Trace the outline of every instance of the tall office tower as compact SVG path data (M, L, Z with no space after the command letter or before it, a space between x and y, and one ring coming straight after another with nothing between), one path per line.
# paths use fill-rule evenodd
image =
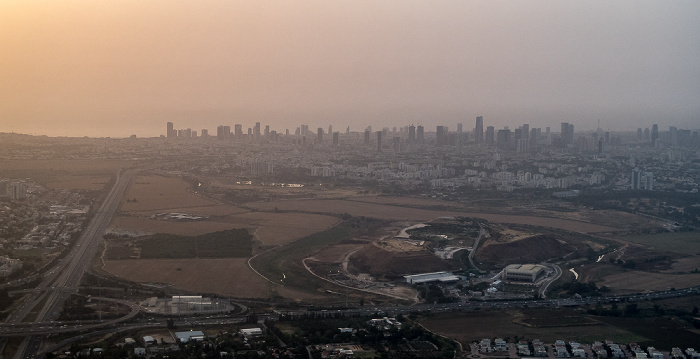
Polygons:
M370 130L365 130L364 135L364 142L365 144L369 144L370 142Z
M309 132L309 128L308 125L301 125L301 135L303 136L307 136Z
M217 138L221 139L229 137L230 133L230 126L219 125L218 127L217 125Z
M649 128L645 128L644 131L644 140L650 140L650 132Z
M495 130L494 126L488 126L485 135L485 143L488 145L494 145L495 141ZM482 135L482 139L483 141L483 137Z
M377 151L380 152L381 152L382 148L382 131L377 131Z
M638 128L637 131L637 140L643 140L643 132L642 128Z
M242 124L235 124L234 127L234 133L236 137L240 137L243 136Z
M295 131L295 135L299 135L301 134L301 130L300 127L297 127Z
M563 146L565 146L573 144L574 134L574 125L562 121L561 126L561 142Z
M13 200L23 199L26 198L27 188L26 184L21 182L14 182L16 183L11 183L7 188L7 195Z
M333 145L338 145L339 143L339 132L334 132L333 135Z
M416 139L416 141L420 144L424 143L424 128L422 125L418 125L420 126L417 126Z
M174 130L174 124L171 122L167 122L166 127L166 136L169 137L174 137L176 136L176 132Z
M394 136L392 140L392 145L394 152L398 152L397 153L401 151L401 138L398 136Z
M317 130L317 135L316 142L320 144L323 140L323 130L320 126Z
M350 132L350 128L348 125L346 129L346 134L348 134L349 136Z
M446 144L447 140L447 129L443 126L437 126L436 131L436 146L441 146Z
M414 125L410 125L408 128L408 141L411 145L412 144L416 142L416 129Z
M182 130L182 133L181 137L189 138L192 137L192 130L189 128Z
M637 168L634 168L632 172L631 183L631 189L633 190L637 190L641 189L642 184L642 171Z
M671 146L678 146L678 130L676 126L670 126L669 129L669 138Z
M522 127L522 135L524 140L528 140L530 139L529 136L530 132L529 128L529 124L523 124Z
M253 130L253 135L257 138L261 136L261 127L260 122L256 122L254 127Z
M657 141L659 138L658 126L657 124L653 124L651 132L651 142L652 146L655 146Z
M333 133L333 129L332 125L329 125L328 129L328 133L331 134Z
M264 136L267 137L270 135L270 126L268 125L266 125L264 131Z
M208 135L208 130L206 129L202 129L201 132L201 137L207 137Z
M505 150L510 150L510 144L512 140L511 135L511 131L508 129L502 129L497 132L496 140L498 148Z
M477 116L476 119L476 123L474 133L475 137L475 141L478 143L483 143L484 141L483 117L484 116Z
M247 133L248 137L252 138L253 134L253 130L252 128L248 128L247 131Z
M652 191L653 189L654 184L654 180L653 173L651 172L644 172L643 176L642 177L642 183L645 190Z
M457 126L457 133L462 133L463 131L463 125L462 123L458 123Z

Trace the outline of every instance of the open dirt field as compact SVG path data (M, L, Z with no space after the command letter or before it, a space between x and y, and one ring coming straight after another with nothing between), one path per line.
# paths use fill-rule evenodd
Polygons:
M470 313L457 313L441 314L419 320L425 327L432 331L458 340L464 345L485 338L514 338L539 339L547 343L552 343L558 339L574 340L589 344L595 340L611 339L617 342L630 342L643 341L645 338L619 328L605 324L584 316L585 321L571 319L580 317L572 311L549 310L529 311L510 310L508 311L481 311ZM546 318L545 322L550 323L545 327L534 326L531 324L543 322L542 318ZM577 325L570 325L574 321Z
M281 245L320 231L336 224L340 221L337 217L299 213L285 213L251 212L238 213L234 210L232 215L222 215L211 219L185 222L158 220L145 217L127 216L122 215L115 218L112 223L112 227L135 231L143 231L153 233L163 233L192 236L234 228L247 228L256 234L256 239L267 245Z
M160 259L138 260L106 260L104 270L112 274L128 280L140 283L170 283L173 289L179 289L197 294L213 293L223 296L231 296L237 298L268 298L272 296L279 296L296 300L322 300L328 298L322 294L315 294L271 284L250 270L246 258L225 258L221 259Z
M180 178L151 175L147 176L139 176L132 182L126 195L121 204L121 211L128 212L136 212L151 211L155 213L162 212L171 212L171 209L180 209L192 207L203 207L216 205L216 203L195 194L190 189L190 184Z
M98 190L103 188L105 183L121 168L129 167L133 162L121 160L74 160L61 159L57 160L4 160L0 161L0 177L19 178L30 178L49 188L77 190L83 189L90 190Z
M226 258L224 259L163 259L106 261L104 269L108 272L131 281L142 283L154 282L169 283L175 288L198 293L214 293L243 298L259 298L268 297L271 293L270 284L249 269L246 258Z
M605 277L597 284L607 286L614 290L622 292L641 292L662 290L666 290L670 288L683 288L700 285L700 273L676 274L658 273L638 271L628 271L628 272L613 274Z
M78 190L102 190L111 178L108 176L81 176L59 175L45 184L49 187L53 189Z
M499 223L512 223L533 225L558 228L576 232L606 232L615 231L615 228L577 221L552 218L545 218L526 216L468 212L427 210L363 202L339 200L298 200L294 201L273 201L252 203L248 206L262 210L273 211L276 207L280 210L291 210L313 212L336 213L348 213L354 216L365 216L382 219L414 221L425 221L440 217L453 216L476 217Z

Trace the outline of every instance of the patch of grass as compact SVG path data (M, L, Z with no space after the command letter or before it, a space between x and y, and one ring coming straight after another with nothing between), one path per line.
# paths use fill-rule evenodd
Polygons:
M196 237L167 234L156 234L141 241L141 258L145 259L162 258L229 258L250 257L252 252L252 237L246 229L234 229L230 230L209 233Z
M243 258L250 257L252 252L252 235L245 229L234 229L230 230L215 232L202 235L195 238L197 247L197 253L200 258L222 258L241 257Z
M141 258L147 259L156 258L194 258L196 255L196 245L194 237L182 236L167 234L156 234L141 241Z
M649 234L638 234L623 236L616 238L621 240L651 246L659 250L671 251L683 254L700 254L700 241L697 240L700 235L700 233L692 231L694 232L673 232Z

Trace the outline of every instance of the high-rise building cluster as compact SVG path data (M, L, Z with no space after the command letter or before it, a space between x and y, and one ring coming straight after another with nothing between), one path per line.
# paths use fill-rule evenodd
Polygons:
M308 125L302 124L294 130L294 137L290 137L291 131L278 132L270 129L270 125L263 125L258 121L244 133L243 124L234 124L234 130L228 125L217 125L216 138L221 139L233 139L254 141L273 142L284 136L294 142L304 146L341 146L358 141L374 148L378 152L388 151L399 152L414 149L433 144L437 147L453 146L460 150L469 143L492 147L502 151L525 153L535 152L546 146L575 149L603 154L613 145L620 143L620 138L600 129L575 136L574 124L562 121L560 133L552 132L550 128L531 128L528 122L512 129L507 126L501 129L485 125L483 116L476 116L473 131L464 131L463 123L457 123L456 131L444 125L436 125L434 133L426 132L424 126L411 124L403 127L383 128L379 131L373 131L372 126L368 126L363 132L353 134L348 126L344 132L334 131L332 125L328 125L328 133L321 126L314 131L310 130ZM688 147L698 142L698 133L670 126L668 132L660 132L657 123L650 128L637 128L636 139L641 143L645 142L654 147ZM188 138L197 137L197 132L190 129L175 129L173 122L167 122L165 138ZM209 137L208 129L202 129L199 137Z

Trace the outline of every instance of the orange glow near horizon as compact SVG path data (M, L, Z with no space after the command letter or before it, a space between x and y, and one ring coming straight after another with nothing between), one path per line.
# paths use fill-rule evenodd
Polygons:
M599 118L613 130L667 122L680 127L698 127L700 87L700 24L699 2L590 2L562 3L558 1L511 2L491 1L341 1L303 0L290 2L228 1L63 1L0 1L0 132L82 136L158 136L168 121L197 130L241 122L246 128L259 121L280 130L306 123L314 127L330 124L359 130L368 125L397 126L413 123L453 125L482 115L497 126L530 121L535 126L556 126L560 121L579 122L582 129L595 127Z

